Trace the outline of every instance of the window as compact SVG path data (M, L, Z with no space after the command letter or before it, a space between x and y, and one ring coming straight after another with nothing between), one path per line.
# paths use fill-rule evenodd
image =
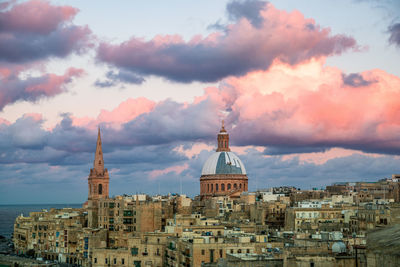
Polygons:
M122 258L121 261L122 265L124 265L124 258Z
M221 191L225 191L225 184L221 184Z
M234 189L237 189L237 184L235 182L234 187Z
M205 255L205 250L203 248L201 251L201 255Z
M215 186L217 192L219 189L219 185L217 184Z
M123 215L126 216L133 216L133 212L130 210L124 210Z
M131 248L131 252L132 256L134 256L138 255L138 248L134 247L135 248Z
M102 192L102 184L99 184L98 189L98 194L100 194L101 196Z
M115 257L114 259L114 264L118 263L117 262L117 259Z
M231 188L231 184L228 184L227 187L228 190L232 189Z
M105 258L105 264L108 264L108 260L109 259Z
M250 253L250 249L248 249L247 248L246 253Z
M223 256L223 251L221 248L219 251L219 257L222 258Z
M94 258L94 263L97 263L97 258Z

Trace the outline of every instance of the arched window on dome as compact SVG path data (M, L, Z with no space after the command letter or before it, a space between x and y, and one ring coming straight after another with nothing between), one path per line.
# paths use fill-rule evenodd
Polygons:
M237 189L237 184L235 182L234 187L234 189Z
M221 191L225 191L225 184L221 184Z
M102 184L99 184L98 189L98 194L101 195L103 190L102 189Z
M230 190L231 189L231 185L230 182L227 186L227 190Z
M215 184L215 189L218 193L219 187L219 185L217 184Z

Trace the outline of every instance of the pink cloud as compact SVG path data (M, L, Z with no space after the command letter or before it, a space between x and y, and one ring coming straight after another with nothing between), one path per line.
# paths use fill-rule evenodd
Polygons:
M149 173L149 177L150 179L154 179L159 176L164 175L169 173L174 172L179 175L180 174L189 167L188 163L184 163L186 164L169 167L161 170L154 170Z
M5 119L0 117L0 126L1 124L10 125L11 123L11 122Z
M295 154L286 155L282 157L282 160L289 160L295 157L299 157L300 162L315 163L313 164L321 165L325 164L328 160L346 157L354 155L361 155L375 158L378 157L382 157L384 156L380 154L370 153L364 153L360 151L356 150L347 149L339 148L332 148L323 152L319 152Z
M215 149L215 147L204 143L194 143L190 148L186 149L185 149L183 145L177 147L173 150L185 155L186 157L191 158L198 154L202 151L205 150L210 151L214 149Z
M39 122L43 121L43 115L39 113L25 113L22 118L24 119L28 118L28 117L33 119L34 121Z
M26 87L25 92L28 94L35 94L47 96L53 96L58 94L64 91L65 89L63 85L71 82L73 77L80 77L85 73L83 69L69 68L64 75L48 74L46 76L46 81L42 83L36 84Z
M32 0L25 2L20 2L6 3L12 8L6 9L0 9L0 44L0 60L6 62L13 64L18 64L30 62L37 63L50 57L64 57L74 52L80 53L93 46L92 38L90 29L86 26L77 26L71 23L73 18L77 14L79 10L70 6L56 6L47 1Z
M130 121L135 119L140 115L146 113L151 112L156 104L155 102L143 97L135 98L130 98L126 100L121 103L114 109L110 111L102 109L96 120L88 117L78 118L80 117L73 117L73 125L78 126L85 126L93 129L102 124L106 124L115 128L119 128L122 124Z
M232 111L228 117L235 126L233 133L242 145L246 144L271 146L308 146L325 147L339 146L356 149L363 149L367 147L372 150L392 151L400 148L400 139L398 134L400 130L400 78L380 70L369 70L356 75L360 79L366 83L353 86L346 84L343 80L343 74L339 69L331 67L324 67L324 60L307 62L295 67L278 62L268 71L261 71L250 73L246 76L239 78L230 78L226 80L227 86L222 86L219 90L231 90L235 87L237 97L230 107Z
M217 81L232 75L239 76L255 70L265 70L269 68L274 60L278 59L283 62L294 65L310 60L332 55L340 54L349 49L358 50L356 42L353 38L343 35L331 35L329 28L322 28L312 19L307 19L299 11L288 12L276 9L272 4L266 2L264 8L258 10L260 17L259 26L254 26L248 18L241 17L233 23L226 26L224 32L216 32L204 37L197 35L187 42L179 35L159 35L148 41L134 37L127 41L120 44L101 43L98 50L98 55L99 60L112 64L122 69L141 75L156 75L180 82L203 81Z
M69 68L64 75L48 74L37 77L29 77L25 79L21 79L18 77L19 71L15 72L11 71L9 74L5 69L0 73L5 73L4 77L0 76L0 80L2 83L2 89L0 92L0 110L6 105L14 103L18 101L29 101L33 102L45 97L51 97L60 94L66 90L66 85L70 83L75 78L82 76L84 73L83 69Z
M72 19L77 14L79 10L70 6L52 6L48 1L32 0L27 2L23 2L12 6L9 10L0 13L0 22L3 30L23 32L33 32L43 34L47 34L56 29L61 24Z

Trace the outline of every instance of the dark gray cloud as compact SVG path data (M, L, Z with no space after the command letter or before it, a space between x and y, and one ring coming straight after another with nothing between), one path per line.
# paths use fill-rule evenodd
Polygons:
M267 155L284 155L291 154L304 153L325 152L328 148L323 147L305 146L299 146L301 147L293 146L288 146L283 145L279 146L269 146L264 150L264 154Z
M88 45L88 37L91 31L86 27L70 26L67 28L62 28L45 35L29 33L15 33L9 34L0 32L0 61L15 63L24 63L46 59L49 57L65 57L73 52L82 52Z
M347 75L346 74L342 74L343 83L346 85L354 87L359 87L368 86L376 81L368 81L363 78L363 76L358 73L351 73Z
M230 19L236 21L242 18L245 18L251 22L254 27L260 28L264 20L260 13L263 10L267 8L267 1L249 0L239 1L241 0L236 0L228 3L226 7L227 12Z
M145 80L144 78L139 76L134 73L125 70L115 71L111 71L113 70L106 72L106 80L96 80L95 85L95 86L103 88L114 86L120 83L137 84L142 84Z
M395 46L400 47L400 23L396 23L390 26L389 26L388 30L390 34L389 41L392 44L397 45Z
M275 186L289 185L303 188L324 187L335 182L348 181L374 181L400 172L400 168L396 157L390 156L375 157L356 154L350 156L334 158L322 163L316 164L312 162L302 161L297 157L287 158L278 156L272 157L266 157L263 153L253 149L249 149L246 154L240 155L248 173L250 190ZM44 163L38 164L15 163L7 165L2 164L0 171L0 203L44 203L53 199L62 202L84 202L87 198L87 178L93 159L93 152L88 154L82 165L58 166L52 166ZM105 163L110 172L110 195L123 194L147 193L151 194L175 192L179 193L181 183L183 192L192 196L199 194L199 180L201 173L201 168L205 161L214 151L203 151L198 155L190 159L177 157L176 161L160 163L156 160L171 155L165 150L149 149L149 153L152 163L141 162L121 163L111 158L118 156L118 152L105 155ZM148 178L149 172L153 170L164 169L168 167L186 164L189 168L179 174L172 172L162 174L152 179ZM128 157L133 154L124 154Z
M129 122L124 124L121 130L111 133L115 140L115 144L126 145L153 145L170 143L178 141L197 141L210 140L215 134L216 129L218 129L218 119L216 111L216 104L209 100L205 100L198 103L186 106L171 100L166 100L156 105L152 112L146 113Z

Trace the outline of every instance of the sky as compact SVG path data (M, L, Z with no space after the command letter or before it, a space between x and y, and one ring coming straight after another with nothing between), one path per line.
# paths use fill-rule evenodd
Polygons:
M400 2L396 0L290 0L262 1L258 0L106 1L53 0L0 1L0 204L47 203L83 203L87 198L87 177L93 164L98 126L101 130L105 165L110 172L110 195L143 193L152 194L182 193L192 196L199 194L199 180L203 163L216 150L216 138L223 119L230 136L231 150L239 155L246 167L250 190L279 186L295 186L303 189L322 188L335 182L375 181L400 172Z

